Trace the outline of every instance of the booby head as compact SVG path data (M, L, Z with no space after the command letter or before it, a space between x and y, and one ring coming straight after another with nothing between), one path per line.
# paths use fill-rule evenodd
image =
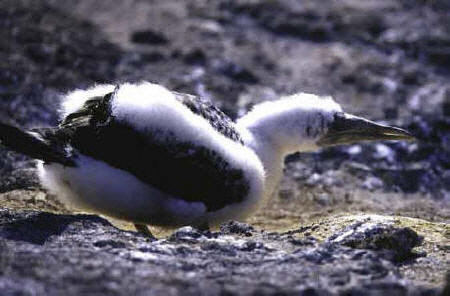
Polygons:
M257 105L237 122L238 126L250 131L251 140L263 142L265 146L270 146L284 154L299 152L313 151L330 146L350 144L366 141L395 140L414 140L413 136L408 132L400 128L380 124L367 119L344 112L339 104L330 97L322 97L311 94L301 93L289 96L276 101L265 102Z
M266 173L265 200L276 194L276 188L283 174L284 159L287 155L297 152L303 152L314 151L331 146L356 143L363 141L388 140L414 140L413 136L403 129L379 124L364 118L355 116L344 112L339 104L330 97L322 97L312 94L301 93L288 96L275 101L265 102L254 106L252 110L237 121L237 127L243 136L245 144L254 150L263 163Z

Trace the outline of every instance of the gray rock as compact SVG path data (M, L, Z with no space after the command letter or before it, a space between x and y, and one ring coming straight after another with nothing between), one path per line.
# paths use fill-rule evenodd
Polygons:
M255 232L254 228L251 226L247 224L234 221L231 221L227 223L222 224L220 228L221 233L228 234L235 234L247 236L252 236L252 233Z
M331 236L328 240L329 243L339 244L353 248L362 249L367 249L379 251L382 256L392 261L399 262L425 255L413 252L413 248L418 246L423 242L423 237L419 236L416 232L407 227L399 228L389 224L383 224L376 221L372 221L371 218L356 222Z
M368 176L370 177L367 177L362 186L364 188L370 191L374 191L374 190L382 188L383 186L384 185L382 180L378 178L373 176Z
M234 222L222 226L222 232L202 233L190 227L181 228L167 239L152 241L140 234L119 230L99 217L87 215L58 215L29 211L13 211L2 208L0 215L0 285L3 295L31 294L60 295L95 295L99 294L118 295L220 295L224 294L255 295L327 295L344 294L359 295L391 293L395 291L399 295L438 295L438 291L414 284L400 277L395 265L379 256L375 251L344 247L337 243L327 243L320 245L314 243L300 244L290 239L292 234L262 233L255 232L251 226ZM354 240L357 247L370 248L378 245L371 235ZM392 239L396 243L406 243L404 250L414 246L417 242L410 239ZM411 234L402 234L403 230L390 233L399 238L412 238ZM336 242L339 236L329 239ZM376 235L386 235L387 230ZM250 239L246 233L253 233Z

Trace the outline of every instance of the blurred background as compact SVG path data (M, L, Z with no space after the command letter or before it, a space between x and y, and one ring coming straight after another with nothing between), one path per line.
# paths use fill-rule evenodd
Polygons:
M301 91L333 96L347 111L378 121L405 128L417 136L418 142L384 142L332 148L316 153L291 155L286 161L285 176L273 201L248 222L259 230L282 231L318 222L325 233L311 233L318 239L327 237L338 220L350 215L369 214L415 218L420 220L403 220L420 234L426 234L424 249L431 255L416 267L403 267L404 274L432 285L441 285L449 267L448 252L450 201L450 3L446 0L304 0L181 1L173 0L0 0L0 120L24 127L56 125L58 121L58 108L61 95L76 88L85 88L96 84L147 80L161 84L172 90L199 95L212 101L234 119L244 114L256 103ZM32 209L49 212L68 213L64 206L43 191L37 180L33 161L0 147L0 194L2 206L17 209ZM113 220L115 225L129 230L129 225ZM165 236L166 232L157 230L156 235Z

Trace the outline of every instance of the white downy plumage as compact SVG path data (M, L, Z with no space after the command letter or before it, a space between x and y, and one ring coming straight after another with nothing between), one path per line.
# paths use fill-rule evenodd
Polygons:
M302 93L257 105L249 113L238 120L236 124L230 122L230 127L238 131L244 143L232 140L214 129L208 120L192 111L175 98L174 93L159 85L144 82L137 84L123 84L117 89L111 102L111 115L117 119L127 123L139 132L145 134L155 130L166 131L162 136L167 135L181 142L190 142L217 152L232 167L242 171L248 182L249 190L247 195L240 203L233 203L215 211L208 211L202 202L185 201L182 197L168 194L142 181L129 172L115 168L102 161L82 155L76 159L77 167L66 167L57 163L40 164L40 176L43 184L67 203L79 209L105 214L143 224L168 224L158 222L158 217L162 215L169 218L172 225L193 225L206 222L213 226L230 219L242 220L254 212L272 196L282 174L284 156L294 152L316 150L320 148L319 141L330 134L330 128L339 120L347 120L345 116L337 117L338 114L344 114L340 106L330 97L322 97ZM86 100L94 96L102 96L114 91L115 85L100 85L84 91L78 90L67 95L62 105L62 117L67 116L82 107ZM362 122L375 124L367 120L356 118ZM330 145L341 144L334 139ZM202 186L202 180L198 180L198 186ZM214 194L209 198L214 199Z

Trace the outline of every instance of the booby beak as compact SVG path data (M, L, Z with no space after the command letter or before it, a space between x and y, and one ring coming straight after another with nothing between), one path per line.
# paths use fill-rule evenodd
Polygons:
M317 144L322 147L347 144L350 144L363 141L396 140L406 140L411 141L415 140L415 137L407 131L400 128L383 125L366 119L349 114L343 113L336 113L333 123L329 127L327 134L320 139Z

